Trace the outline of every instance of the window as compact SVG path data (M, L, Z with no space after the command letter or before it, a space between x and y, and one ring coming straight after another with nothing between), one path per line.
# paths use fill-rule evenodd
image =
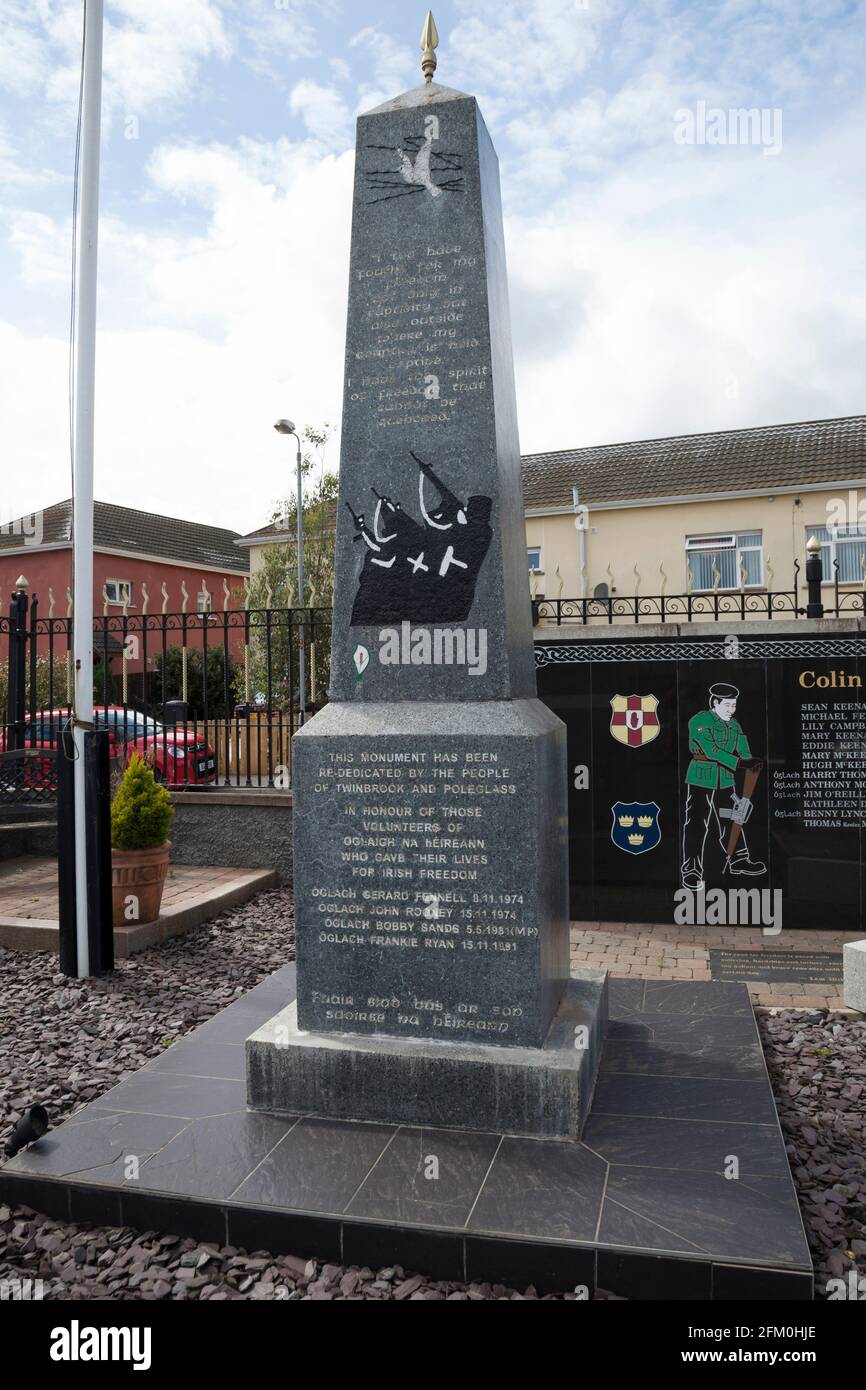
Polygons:
M760 587L763 583L762 532L749 532L686 537L686 554L688 574L691 588L698 590L735 590L744 587Z
M212 611L212 597L209 592L198 591L196 597L197 612L200 614L209 613Z
M528 568L530 572L541 572L541 554L540 547L527 547Z
M815 536L821 543L821 556L824 583L833 583L835 578L834 562L838 562L838 577L840 583L866 584L866 525L854 523L846 525L806 527L806 541Z
M131 581L116 579L107 579L104 586L109 604L123 605L124 603L128 605L132 603L133 586Z

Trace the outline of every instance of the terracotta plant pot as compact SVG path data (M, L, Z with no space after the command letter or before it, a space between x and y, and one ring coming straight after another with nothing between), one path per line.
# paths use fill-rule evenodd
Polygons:
M169 862L171 842L167 841L157 848L138 850L112 849L112 874L113 926L119 927L153 922L158 918ZM138 912L133 916L128 916L128 899L133 896L138 899Z

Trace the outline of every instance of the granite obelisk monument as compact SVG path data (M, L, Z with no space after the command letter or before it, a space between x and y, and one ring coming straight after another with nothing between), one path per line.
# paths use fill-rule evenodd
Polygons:
M297 999L247 1042L248 1102L256 1108L537 1134L577 1135L591 1095L606 1007L604 976L594 972L568 979L566 730L536 695L498 161L475 99L432 82L437 32L429 14L422 37L424 84L358 119L351 251L330 701L293 739Z

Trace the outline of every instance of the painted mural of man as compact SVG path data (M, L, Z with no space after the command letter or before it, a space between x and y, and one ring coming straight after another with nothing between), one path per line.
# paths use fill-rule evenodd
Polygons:
M764 762L752 756L747 737L734 716L740 691L732 684L718 683L709 688L709 708L694 715L688 724L690 761L686 776L687 792L683 838L682 885L696 892L704 887L704 853L711 821L725 857L724 871L733 876L754 877L766 873L766 864L750 859L744 828L752 809L751 797ZM734 773L739 770L745 771L742 795L737 793Z

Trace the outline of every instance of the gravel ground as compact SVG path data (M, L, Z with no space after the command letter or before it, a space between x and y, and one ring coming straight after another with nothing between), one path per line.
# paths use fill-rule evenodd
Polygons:
M0 1130L3 1135L20 1116L21 1108L40 1100L56 1124L134 1072L171 1043L213 1016L293 957L293 909L289 891L270 891L190 934L117 963L112 976L82 983L59 974L57 955L0 949Z
M54 1125L100 1095L293 957L292 904L288 890L268 892L186 937L121 962L110 979L79 984L57 973L57 957L0 950L0 1131L5 1136L24 1108L37 1098L48 1107ZM535 1290L436 1281L398 1267L375 1270L205 1245L158 1233L71 1225L0 1204L0 1278L42 1279L44 1298L63 1299L521 1300L538 1298ZM761 1032L816 1268L816 1294L822 1297L827 1279L866 1272L866 1021L824 1011L784 1010L761 1016ZM574 1293L545 1297L568 1300ZM616 1297L600 1289L599 1299Z
M866 1275L866 1018L825 1011L780 1010L759 1017L764 1049L815 1268L815 1297L825 1297L828 1278L846 1278L855 1269L861 1279Z

